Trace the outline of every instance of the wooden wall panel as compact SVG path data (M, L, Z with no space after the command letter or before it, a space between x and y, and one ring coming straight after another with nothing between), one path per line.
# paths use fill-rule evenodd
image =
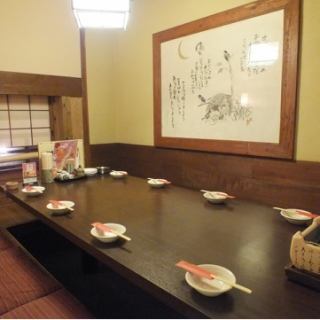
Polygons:
M171 180L174 184L194 189L205 189L226 191L240 198L256 201L276 206L293 207L320 212L320 163L310 162L277 160L264 158L224 155L205 152L165 149L148 146L121 144L107 144L105 145L90 145L92 164L102 164L109 165L114 169L121 169L126 170L132 175L145 178L150 177L163 177Z
M118 149L118 144L98 144L96 145L90 145L90 150L89 148L90 156L90 166L96 167L99 166L109 166L113 168L117 167L116 161L117 163L117 158L116 154Z
M52 135L52 140L83 139L83 121L82 102L82 98L72 97L50 97L50 115Z
M50 97L50 118L51 138L53 140L64 140L65 138L65 132L63 120L63 108L62 97Z
M66 129L66 139L83 139L83 130L82 107L82 98L68 97L62 97L63 108L64 112L64 122Z

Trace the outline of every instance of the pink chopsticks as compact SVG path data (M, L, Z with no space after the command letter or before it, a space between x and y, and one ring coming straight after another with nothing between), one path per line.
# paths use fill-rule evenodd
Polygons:
M125 239L127 241L131 241L131 238L120 233L106 225L99 222L92 223L92 226L95 227L97 231L100 236L104 236L105 232L110 232L116 235L121 238Z
M301 211L302 210L295 210L296 213L310 218L314 218L319 217L319 215L314 213ZM290 212L290 210L288 209L281 208L277 207L273 207L273 209L281 211Z
M70 211L74 211L74 207L73 209L72 206L69 206L65 203L57 200L49 200L49 204L50 202L54 210L55 209L61 209L60 206L65 207Z
M230 199L233 199L237 197L233 196L232 196L226 193L221 192L217 192L218 195L225 196Z
M206 193L211 193L219 195L224 196L227 198L232 199L236 198L236 197L223 192L218 192L206 190L201 189L203 190L200 190L201 192Z
M296 210L296 211L298 214L306 216L311 218L315 218L319 216L320 215L318 215L314 213L305 212L300 210Z
M158 180L166 184L171 184L171 182L165 179L155 179Z
M241 291L250 294L252 293L252 290L236 283L233 283L210 272L198 266L183 260L182 260L176 264L176 266L185 270L197 276L209 279L215 279L223 282L228 285Z
M49 204L50 202L51 204L54 209L58 209L61 204L60 201L56 200L49 200Z
M176 264L176 266L183 269L200 277L206 278L209 279L214 279L214 275L208 271L196 265L190 263L183 260L182 260Z
M163 183L167 184L171 184L171 182L165 179L155 178L146 178L149 180L157 180Z

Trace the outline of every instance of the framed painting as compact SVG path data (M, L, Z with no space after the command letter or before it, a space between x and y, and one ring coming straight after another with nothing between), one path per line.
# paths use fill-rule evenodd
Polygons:
M155 146L247 155L289 159L293 158L294 148L298 57L300 0L262 0L245 5L154 34L153 39L154 79L154 128Z

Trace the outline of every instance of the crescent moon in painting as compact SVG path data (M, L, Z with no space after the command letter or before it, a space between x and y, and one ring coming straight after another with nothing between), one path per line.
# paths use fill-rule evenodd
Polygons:
M189 57L184 55L182 52L181 45L182 47L182 41L180 41L178 48L178 54L180 58L180 59L184 60L189 59Z

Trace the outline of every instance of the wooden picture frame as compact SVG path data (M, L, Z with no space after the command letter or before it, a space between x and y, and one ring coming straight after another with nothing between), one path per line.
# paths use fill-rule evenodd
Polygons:
M288 159L292 159L294 155L299 34L300 0L261 0L213 15L160 32L153 35L154 106L154 138L155 146L160 147L186 149ZM255 52L264 51L268 45L268 58L260 58ZM248 93L243 93L244 83L255 104L248 105ZM233 83L242 88L236 96ZM222 61L215 60L215 52L219 52ZM237 39L241 39L243 44L241 49ZM187 54L180 49L182 45L186 48ZM275 60L262 60L269 59L273 54ZM255 30L267 30L260 33Z

